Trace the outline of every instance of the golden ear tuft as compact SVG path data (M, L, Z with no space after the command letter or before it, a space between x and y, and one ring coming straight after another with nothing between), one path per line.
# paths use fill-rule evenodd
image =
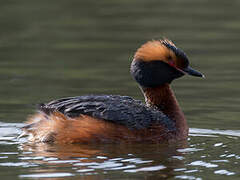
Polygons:
M167 39L162 39L164 40L155 40L149 41L141 46L136 52L134 56L134 59L140 59L144 61L148 61L159 60L166 61L168 56L172 55L172 52L166 46L166 44L171 44L169 45L175 46L173 42Z
M160 40L159 40L162 44L167 45L165 44L169 44L175 47L177 46L170 40L165 38L166 39Z

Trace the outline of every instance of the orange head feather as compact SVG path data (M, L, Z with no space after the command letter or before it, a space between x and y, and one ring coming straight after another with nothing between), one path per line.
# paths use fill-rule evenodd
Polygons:
M140 60L139 59L146 62L155 61L162 61L168 64L177 68L183 68L187 66L188 65L188 61L186 56L184 52L176 47L174 43L171 41L167 39L162 39L164 40L155 40L149 41L141 46L136 52L134 56L135 61L136 60Z

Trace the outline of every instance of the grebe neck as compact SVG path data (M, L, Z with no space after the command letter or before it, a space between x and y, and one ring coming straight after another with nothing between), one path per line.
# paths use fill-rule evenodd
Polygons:
M179 135L182 137L187 137L188 133L188 126L185 118L183 113L171 88L170 89L170 85L166 83L166 84L157 87L151 88L144 88L142 89L145 97L146 104L150 107L154 107L161 111L176 123L177 133L177 135Z

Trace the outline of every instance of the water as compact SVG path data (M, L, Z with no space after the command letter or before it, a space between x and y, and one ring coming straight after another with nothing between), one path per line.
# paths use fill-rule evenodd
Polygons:
M239 109L239 79L240 57L239 50L240 44L239 1L233 1L169 1L142 0L134 1L77 1L73 0L65 1L58 0L33 2L29 0L24 1L10 0L1 3L0 26L0 84L0 176L6 179L104 179L230 179L239 179L240 148L239 141L240 136L239 121L240 114ZM129 73L129 67L134 51L143 43L154 38L159 38L164 36L170 38L187 53L193 67L205 73L206 79L187 77L174 81L172 85L190 126L190 134L187 141L169 145L165 144L158 145L154 144L77 145L61 146L41 144L28 144L24 138L19 139L15 138L21 133L20 128L28 116L35 112L35 104L62 97L89 94L117 94L126 95L143 100L141 93Z

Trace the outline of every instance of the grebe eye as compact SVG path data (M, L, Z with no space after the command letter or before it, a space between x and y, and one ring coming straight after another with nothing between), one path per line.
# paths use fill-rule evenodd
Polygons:
M174 66L175 66L175 64L174 60L170 59L169 58L168 63L169 65Z

